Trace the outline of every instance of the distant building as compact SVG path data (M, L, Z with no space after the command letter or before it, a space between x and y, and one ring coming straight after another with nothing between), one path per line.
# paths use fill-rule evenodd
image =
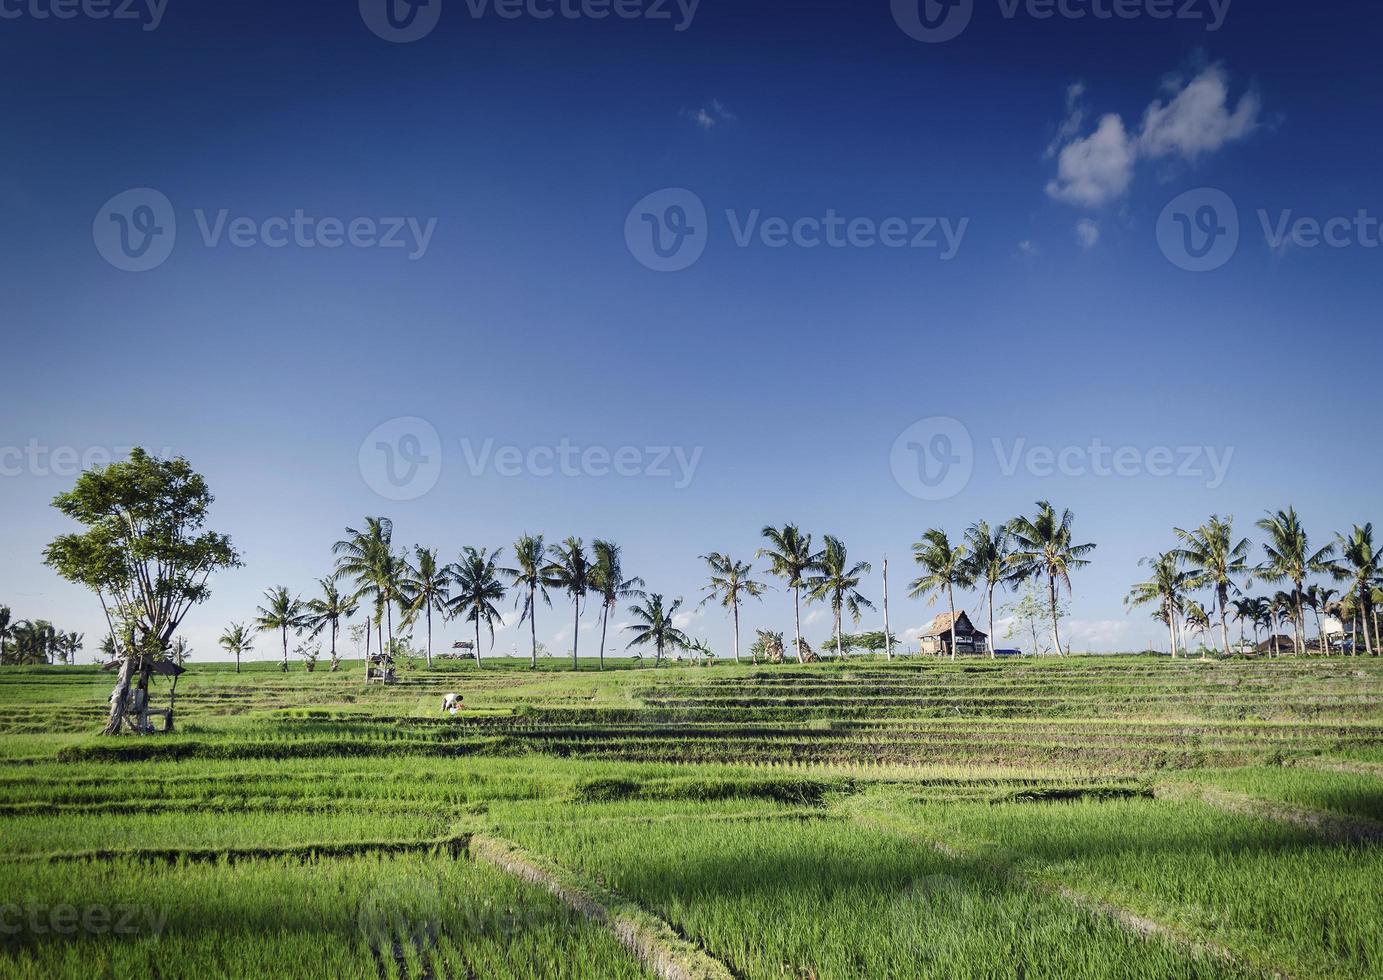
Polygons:
M922 654L947 655L951 654L952 630L952 615L948 612L937 615L920 636L920 649ZM964 611L956 613L955 634L956 654L977 653L987 652L987 634L975 628Z
M1259 654L1279 655L1295 653L1295 641L1290 635L1280 635L1270 636L1258 644L1256 649Z

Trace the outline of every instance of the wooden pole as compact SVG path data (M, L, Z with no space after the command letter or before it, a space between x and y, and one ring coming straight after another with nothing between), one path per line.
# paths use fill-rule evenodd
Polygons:
M888 600L888 560L886 555L883 560L883 608L886 656L886 660L892 661L891 637L889 625Z

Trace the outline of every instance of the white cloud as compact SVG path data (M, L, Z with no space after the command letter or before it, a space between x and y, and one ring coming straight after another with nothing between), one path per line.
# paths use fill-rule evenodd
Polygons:
M1121 118L1116 114L1108 114L1102 117L1096 131L1085 138L1077 138L1059 151L1057 177L1047 185L1047 193L1057 200L1088 207L1097 207L1125 194L1132 180L1136 155L1136 144L1126 131Z
M1017 247L1020 253L1025 255L1034 256L1040 254L1040 249L1032 240L1024 240L1019 242Z
M1087 208L1097 208L1123 196L1131 185L1139 159L1179 159L1190 163L1252 133L1259 126L1260 100L1254 92L1246 92L1231 111L1228 78L1221 66L1208 66L1188 82L1177 78L1168 83L1168 101L1154 100L1144 111L1140 130L1129 133L1120 114L1103 114L1095 130L1087 136L1078 136L1086 114L1080 103L1085 88L1078 83L1067 88L1066 115L1045 155L1057 158L1057 175L1045 188L1052 199Z
M1100 227L1098 223L1088 218L1082 218L1077 223L1075 227L1077 239L1082 248L1088 250L1092 248L1098 243L1100 236Z
M733 123L737 117L722 103L718 99L713 99L694 110L683 110L683 114L692 120L694 124L703 130L708 131L724 123Z

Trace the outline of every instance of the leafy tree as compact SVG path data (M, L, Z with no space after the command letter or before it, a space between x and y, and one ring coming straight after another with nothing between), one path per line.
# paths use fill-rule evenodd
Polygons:
M986 596L986 605L988 616L988 641L990 658L994 658L994 596L997 588L1004 587L1016 579L1017 572L1011 560L1013 552L1013 539L1007 525L1001 525L993 529L984 521L979 521L966 530L964 540L968 552L969 577L974 582L983 582Z
M1266 533L1267 539L1263 546L1267 559L1257 568L1257 575L1269 582L1290 582L1293 587L1294 617L1294 647L1298 654L1305 654L1304 581L1309 575L1327 573L1333 568L1332 558L1335 546L1329 545L1314 552L1310 548L1308 536L1294 508L1290 507L1269 514L1257 522L1257 527Z
M1050 501L1037 501L1037 512L1033 518L1017 517L1008 524L1016 546L1012 559L1020 577L1046 576L1048 589L1048 603L1051 616L1053 645L1058 656L1065 656L1060 640L1057 613L1059 586L1064 586L1067 596L1071 595L1070 572L1091 564L1086 557L1097 548L1094 543L1072 544L1074 514L1067 508L1058 516Z
M308 601L305 606L306 624L314 638L324 629L329 629L331 673L337 671L339 666L337 643L341 621L349 618L359 609L355 597L341 594L334 577L319 578L320 595Z
M406 614L410 619L421 613L425 616L427 640L426 652L427 667L432 668L432 619L433 609L444 610L448 599L451 576L449 570L438 565L436 550L415 546L415 563L405 562L398 585L400 598Z
M1383 548L1376 549L1373 540L1372 522L1354 526L1349 537L1339 535L1337 541L1340 552L1340 560L1331 573L1340 581L1349 583L1348 594L1352 599L1362 620L1366 651L1371 657L1379 654L1379 641L1374 613L1375 605L1375 587L1383 571Z
M601 600L601 638L599 654L599 669L603 670L607 627L610 614L618 601L641 596L644 580L638 577L624 578L621 550L614 542L598 539L593 541L594 562L590 576L590 588Z
M653 644L656 652L655 666L659 666L665 651L686 647L690 645L689 637L674 625L674 618L682 604L682 599L677 599L664 609L664 595L653 593L644 595L644 601L629 607L629 612L635 622L625 627L626 631L635 633L625 649Z
M1180 556L1174 551L1142 559L1138 564L1151 568L1151 578L1134 586L1125 599L1125 605L1130 607L1156 603L1158 610L1155 617L1167 624L1169 630L1171 657L1176 658L1178 654L1178 641L1177 624L1185 605L1185 592L1193 574L1182 569Z
M179 636L174 638L169 649L169 657L177 666L183 666L192 653L192 649L189 643L184 637Z
M944 531L934 528L926 531L918 542L913 545L913 558L925 573L910 584L910 596L915 598L928 597L928 604L932 605L941 594L947 595L950 612L951 660L956 658L956 618L954 596L954 587L969 588L973 583L973 568L967 557L965 545L953 545Z
M1231 590L1236 588L1235 579L1248 573L1249 542L1247 538L1234 539L1232 515L1223 519L1213 514L1208 522L1193 530L1173 529L1184 545L1175 552L1192 570L1191 586L1195 588L1207 587L1214 591L1217 603L1224 651L1226 656L1231 656L1227 623L1227 609Z
M168 645L190 609L209 597L209 576L220 570L238 566L241 560L227 536L202 530L213 498L203 478L182 457L162 461L136 447L127 460L85 471L70 492L58 495L52 503L61 513L89 528L85 533L59 535L45 550L45 562L65 578L92 589L101 601L113 647L123 663L112 694L106 734L117 734L123 723L131 681L137 674L141 690L146 690L151 661L166 654Z
M1025 584L1017 599L1001 607L1000 612L1011 618L1011 622L1006 632L1006 638L1016 638L1019 634L1020 629L1027 632L1031 639L1034 656L1040 656L1045 650L1039 645L1037 628L1040 621L1047 619L1050 613L1044 591L1036 579L1032 579ZM1069 614L1066 605L1058 599L1057 618L1064 618Z
M701 556L711 570L708 583L704 588L706 594L699 605L703 605L714 600L732 611L734 659L737 664L741 662L740 651L739 607L744 598L760 598L768 586L754 579L752 565L733 559L728 554L717 552Z
M856 624L861 621L861 608L873 608L872 603L857 590L862 578L873 570L868 562L859 562L849 565L845 546L837 537L826 535L815 573L804 578L809 600L827 602L832 609L834 626L833 635L838 659L843 658L844 652L841 640L842 612L847 610Z
M554 586L567 592L572 600L574 608L574 625L572 655L572 670L578 670L579 625L582 601L590 588L591 565L585 552L582 539L569 536L560 546L554 544L549 551L550 562L545 568L545 576Z
M505 598L506 590L500 579L498 561L502 548L490 553L488 549L465 546L459 561L449 567L453 588L447 604L448 615L461 617L475 625L475 656L478 669L483 666L480 648L480 631L482 623L486 626L493 646L495 623L502 623L502 617L494 604Z
M769 559L770 573L784 579L787 585L793 592L796 655L799 663L805 663L801 634L800 611L800 596L807 576L820 568L821 554L811 551L812 539L810 534L804 535L795 524L785 524L781 529L766 525L762 530L761 535L769 541L769 546L758 549L756 556Z
M530 626L531 644L531 666L536 669L540 645L536 637L536 605L539 598L547 605L552 606L547 589L555 584L548 573L545 561L547 555L543 536L524 534L515 543L515 567L501 570L516 587L516 606L521 607L520 624L527 620Z
M296 635L309 626L309 618L303 603L299 597L292 596L286 586L280 585L265 591L266 604L258 607L255 625L261 631L279 630L281 636L283 653L282 671L288 673L288 631L293 630Z
M253 647L252 640L252 633L242 624L232 623L224 631L218 641L225 650L234 656L237 674L241 672L241 659L242 655L251 651Z

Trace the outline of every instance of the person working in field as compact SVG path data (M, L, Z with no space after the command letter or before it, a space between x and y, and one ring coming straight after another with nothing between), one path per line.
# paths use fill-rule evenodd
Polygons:
M454 692L444 694L442 705L443 712L453 715L457 715L460 708L464 706L464 702L462 696Z

